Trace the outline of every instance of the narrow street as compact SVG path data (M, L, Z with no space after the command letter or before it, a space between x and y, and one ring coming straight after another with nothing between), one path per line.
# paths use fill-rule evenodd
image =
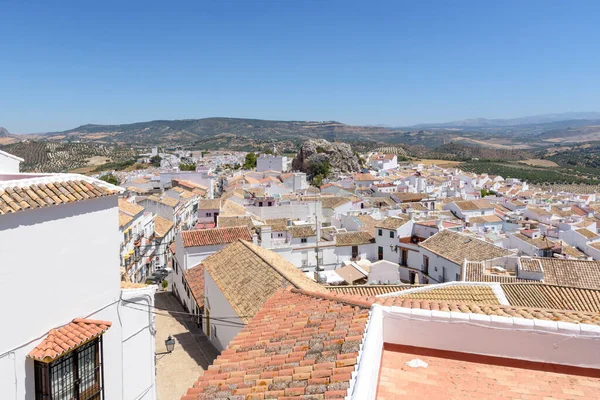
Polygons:
M155 298L156 316L156 371L158 400L166 400L179 399L213 361L219 353L189 315L177 313L185 311L170 291L157 293ZM161 354L165 352L165 341L170 334L176 341L173 353ZM159 310L165 309L170 311Z

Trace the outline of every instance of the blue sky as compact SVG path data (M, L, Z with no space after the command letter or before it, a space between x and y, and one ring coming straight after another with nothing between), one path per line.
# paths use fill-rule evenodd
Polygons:
M219 116L273 119L336 120L346 123L400 125L480 117L500 118L569 111L600 111L600 1L565 1L324 1L148 1L0 1L0 125L15 133L41 132L68 129L87 123L124 123L157 119L197 118Z

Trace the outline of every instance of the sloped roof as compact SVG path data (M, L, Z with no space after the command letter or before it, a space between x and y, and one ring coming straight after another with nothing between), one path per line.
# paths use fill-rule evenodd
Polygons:
M408 219L397 217L388 217L383 220L379 221L376 222L375 226L376 228L380 228L392 230L395 230L399 228L408 222Z
M264 221L266 225L271 226L273 232L274 231L286 231L288 228L288 219L286 218L279 218L277 219L268 219Z
M130 216L122 212L119 212L119 227L122 228L133 220L133 217Z
M174 224L173 222L167 219L157 215L152 219L154 219L155 229L156 236L161 237L163 237L173 228Z
M347 283L352 284L359 280L367 278L368 275L365 274L353 266L354 265L349 264L334 271Z
M48 363L60 357L78 347L98 337L108 330L113 323L105 321L77 318L68 324L49 331L47 337L31 351L28 355L32 359L43 362Z
M118 201L118 205L119 211L124 213L133 217L140 213L144 212L144 207L141 206L123 199L119 198Z
M481 261L511 255L512 253L504 249L481 240L448 230L443 230L425 240L418 245L440 256L457 264L462 265L465 259L472 261Z
M413 289L421 286L417 285L411 285L405 284L403 285L346 285L326 286L327 290L337 294L356 295L356 296L375 297L383 294L394 293L403 290Z
M252 240L252 235L247 226L238 226L234 227L228 227L182 231L181 235L184 247L189 247L215 245L227 244L232 243L239 239L248 240Z
M313 226L308 225L304 226L297 226L287 227L290 232L293 238L305 238L309 237L316 236L316 232Z
M204 307L204 268L202 264L199 264L195 266L184 271L184 277L190 290L193 297L199 307Z
M229 227L242 226L246 226L250 229L253 229L255 227L252 218L248 216L223 216L219 215L217 221L217 227Z
M598 234L595 233L585 228L580 228L582 229L578 229L575 231L588 239L593 239L598 238Z
M366 244L375 243L375 240L372 235L367 232L362 232L342 232L336 234L336 246L356 246Z
M408 293L401 293L397 296L411 299L420 300L440 301L464 303L499 305L501 304L496 294L490 285L467 285L458 283L451 285L444 286L436 285L430 285L420 288L416 291L412 291Z
M112 195L116 193L98 184L76 179L62 181L57 180L55 181L42 183L32 184L25 186L11 186L0 188L0 215L31 209L70 203Z
M213 199L211 200L200 200L198 203L198 209L201 210L215 210L213 209L219 210L221 206L221 200L219 199Z
M544 283L558 285L585 288L600 289L600 261L576 260L570 259L548 258L536 258L541 263L544 273Z
M202 263L206 270L219 287L221 291L241 319L246 323L252 318L265 303L278 289L288 286L310 290L325 291L323 287L305 276L301 271L278 254L242 240L239 240L205 259Z
M505 273L503 274L495 273L487 270L482 262L478 261L467 261L465 264L464 276L462 276L462 281L473 282L495 282L500 283L523 282L528 282L529 280L519 278L512 274Z
M230 200L227 200L223 202L221 209L220 216L242 216L246 215L246 211L245 207Z
M509 283L501 285L507 299L512 306L529 307L539 307L553 309L577 311L600 313L600 290L594 289L587 289L537 283Z
M354 370L369 313L367 308L350 306L342 302L327 300L279 289L265 304L248 325L231 341L229 345L188 391L184 399L211 398L221 397L233 399L251 398L251 394L261 394L260 398L312 398L316 399L344 397Z

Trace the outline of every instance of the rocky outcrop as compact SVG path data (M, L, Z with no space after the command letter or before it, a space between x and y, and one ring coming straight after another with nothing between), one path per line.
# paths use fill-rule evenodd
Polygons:
M330 176L334 176L343 173L355 172L360 170L360 163L358 158L352 150L351 146L345 143L329 142L323 139L315 139L304 142L292 163L292 169L307 173L310 176L314 175L315 171L313 171L314 166L325 162L329 163L330 169Z

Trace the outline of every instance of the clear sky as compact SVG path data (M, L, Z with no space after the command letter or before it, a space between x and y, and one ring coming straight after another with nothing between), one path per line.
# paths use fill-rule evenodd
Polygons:
M352 124L402 125L480 117L499 118L572 111L600 111L600 1L447 1L368 1L232 0L159 1L43 1L0 1L0 125L15 133L41 132L68 129L87 123L124 123L157 119L199 118L216 116L308 120L335 120Z

